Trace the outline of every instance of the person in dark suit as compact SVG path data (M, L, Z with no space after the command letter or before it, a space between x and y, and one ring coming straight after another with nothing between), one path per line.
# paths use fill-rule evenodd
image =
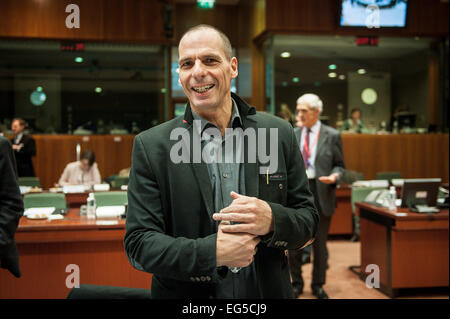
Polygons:
M16 164L10 142L2 136L0 136L0 220L0 267L7 269L16 277L21 277L21 273L19 265L19 257L14 237L18 224L20 218L23 214L23 203L17 180Z
M299 249L312 241L318 225L318 215L310 192L303 162L291 125L283 120L256 110L230 91L231 81L238 74L237 59L232 57L230 41L222 32L208 25L200 25L190 29L182 36L179 46L180 82L189 100L184 116L176 118L137 135L134 142L128 190L128 206L124 244L127 257L134 267L152 274L152 298L293 298L285 249ZM230 133L236 133L231 154L237 156L228 162L220 161L229 142ZM264 160L260 148L270 151L269 159ZM252 138L252 132L258 134L258 143Z
M36 155L36 150L35 143L34 139L30 136L24 134L25 125L25 121L20 118L16 118L12 120L11 128L13 132L12 146L14 153L17 165L18 177L34 177L35 174L32 161L32 157Z
M315 203L320 215L320 221L315 240L312 245L313 255L313 275L311 287L314 295L320 299L327 299L328 295L322 287L325 283L328 255L326 244L330 222L336 206L335 189L345 171L341 137L338 131L320 122L319 117L323 107L323 103L317 95L308 93L301 96L297 101L297 119L300 125L295 130L295 135L301 150L307 173L310 189L314 195ZM294 293L298 297L303 291L303 281L301 267L308 258L308 250L289 250L289 261Z

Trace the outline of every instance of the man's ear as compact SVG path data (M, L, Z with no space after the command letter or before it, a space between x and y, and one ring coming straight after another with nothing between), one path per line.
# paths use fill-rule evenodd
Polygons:
M231 63L232 74L232 78L236 78L238 75L238 62L236 57L232 57L230 65Z

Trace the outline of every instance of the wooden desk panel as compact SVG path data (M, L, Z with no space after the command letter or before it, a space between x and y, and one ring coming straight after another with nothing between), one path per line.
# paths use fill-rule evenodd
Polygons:
M449 210L443 210L437 214L429 215L410 212L406 209L398 209L398 213L406 213L406 216L399 216L389 210L364 203L356 202L357 212L360 216L361 268L361 278L364 279L365 275L364 271L367 265L372 264L378 265L380 270L380 290L391 296L396 296L399 289L408 288L435 287L448 287L449 281Z
M431 287L448 286L449 278L449 242L448 219L447 222L447 229L433 229L409 231L392 231L392 246L391 250L392 258L392 288L398 288ZM414 276L414 280L410 280L410 276Z
M67 265L72 264L78 265L80 270L80 284L92 284L112 286L142 288L151 288L151 275L137 270L131 266L126 257L123 244L125 220L118 220L116 225L98 225L97 221L78 216L78 209L71 209L65 219L52 221L40 220L29 220L24 216L20 221L16 236L22 274L22 278L15 278L8 272L0 269L0 298L66 298L70 290L66 285L66 278L71 274L66 272Z
M336 196L337 206L331 220L329 231L329 235L351 235L353 232L353 220L351 204L351 189L347 186L343 186L336 189Z
M446 184L449 180L449 134L401 134L383 135L361 134L342 134L344 158L347 169L364 173L366 179L374 179L377 172L384 171L400 171L405 178L440 177ZM37 155L33 159L36 175L40 178L43 188L51 188L58 180L68 162L76 161L75 145L80 142L82 152L88 148L94 151L102 178L117 174L120 170L131 166L131 157L134 135L99 135L85 136L63 135L33 135L36 141Z
M366 179L375 179L376 173L384 171L396 171L401 172L403 178L412 178L441 177L443 182L448 183L449 177L449 134L401 134L383 135L361 134L342 134L343 150L346 167L347 169L359 172L364 173Z

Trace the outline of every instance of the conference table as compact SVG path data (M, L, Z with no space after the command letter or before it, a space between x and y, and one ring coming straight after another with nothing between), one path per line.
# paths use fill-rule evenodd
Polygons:
M360 276L362 280L370 279L373 284L373 264L379 267L379 290L391 297L396 297L405 288L448 287L449 283L449 209L442 209L439 213L427 214L411 212L406 208L399 208L394 212L387 209L362 202L356 202L356 212L360 217L361 269Z
M85 216L79 216L79 208L70 208L63 220L32 220L25 217L21 218L15 237L20 257L21 278L16 278L7 271L0 269L0 298L66 298L76 280L75 276L78 272L79 283L122 287L151 288L151 274L139 271L133 268L128 261L124 251L123 240L125 232L125 219L89 219Z

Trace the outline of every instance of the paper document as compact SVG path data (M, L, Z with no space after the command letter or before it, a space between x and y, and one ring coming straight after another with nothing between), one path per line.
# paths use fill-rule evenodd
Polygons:
M96 210L96 214L97 218L118 217L119 217L125 213L125 206L121 205L122 206L102 206L97 208Z
M22 195L30 192L32 188L31 186L19 186L20 191Z
M408 214L403 212L399 212L394 214L396 215L394 216L408 216Z
M66 193L82 193L89 189L90 188L83 185L68 185L63 187L63 192Z
M24 216L26 216L34 214L46 215L50 215L55 211L55 207L38 207L34 208L29 208L24 211Z
M110 189L110 185L108 184L96 184L93 186L93 190L96 191L109 191Z
M365 181L357 181L352 184L352 186L369 187L386 187L386 189L389 185L389 181L387 180L369 180Z
M50 220L60 220L64 219L64 216L60 214L53 214L55 215L51 215L47 218Z

